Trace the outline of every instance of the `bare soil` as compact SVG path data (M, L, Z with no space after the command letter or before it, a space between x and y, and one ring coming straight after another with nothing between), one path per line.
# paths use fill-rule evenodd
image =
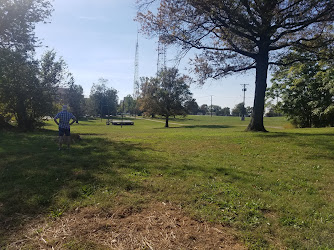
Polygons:
M12 236L12 243L8 245L8 249L20 249L24 248L41 249L157 249L246 249L246 247L240 242L231 228L227 228L220 225L215 225L205 222L200 222L185 216L180 208L168 203L155 203L140 211L132 208L120 208L119 210L110 212L94 207L79 208L72 212L66 214L55 220L45 220L26 225L24 229Z

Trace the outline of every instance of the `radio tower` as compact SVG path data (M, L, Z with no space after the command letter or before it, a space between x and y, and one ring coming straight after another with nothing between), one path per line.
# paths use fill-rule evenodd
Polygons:
M157 74L166 67L166 53L167 49L165 44L163 40L161 34L159 37L158 43L158 47L157 52L158 50L157 68Z
M135 62L134 69L135 67L134 76L134 89L133 98L136 100L138 98L139 94L139 87L140 89L139 82L139 52L138 35L138 31L137 33L136 49L135 52Z

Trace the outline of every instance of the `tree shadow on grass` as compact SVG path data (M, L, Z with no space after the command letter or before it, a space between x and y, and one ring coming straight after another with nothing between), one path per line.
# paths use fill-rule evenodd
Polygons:
M234 126L224 125L194 125L192 126L183 126L183 128L198 128L213 129L231 128Z
M293 133L279 132L272 132L264 134L262 133L257 134L257 136L265 138L279 139L288 140L288 142L296 145L302 148L312 148L319 149L324 153L318 154L311 154L307 156L307 159L317 159L322 158L327 159L334 160L334 133L302 133L297 131ZM331 152L331 154L325 153L329 151Z
M144 167L149 159L142 159L137 151L149 150L138 144L116 142L101 138L87 136L80 143L76 144L69 150L58 150L54 131L43 131L35 133L14 133L6 132L0 134L0 222L0 242L4 242L10 231L25 224L34 217L41 215L58 215L60 205L67 209L73 202L85 200L97 190L106 189L115 191L120 190L129 190L141 188L127 176L119 173L120 168L133 168L139 170Z
M201 128L208 129L219 129L228 128L232 128L232 126L224 125L197 125L181 126L175 126L175 124L172 124L172 126L167 128L166 127L162 127L154 128L155 129L176 129L185 128L190 129L188 128L195 129Z

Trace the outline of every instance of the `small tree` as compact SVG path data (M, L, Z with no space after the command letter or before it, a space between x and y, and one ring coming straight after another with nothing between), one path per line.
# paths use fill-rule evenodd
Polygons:
M221 115L222 110L221 106L217 105L214 105L210 106L210 113L212 111L214 113L218 116Z
M244 103L242 102L238 104L232 109L232 116L241 116L246 114L246 108L244 107Z
M136 99L135 101L131 95L126 95L128 96L124 97L124 112L127 113L128 113L132 115L136 114ZM122 109L123 111L123 106Z
M160 71L157 77L153 78L147 78L142 84L142 96L140 100L142 110L147 112L164 116L166 118L165 127L169 127L169 116L182 115L186 114L186 110L185 103L191 100L192 95L186 82L189 78L186 76L180 76L177 69L173 68L166 69Z
M209 113L209 108L207 104L202 104L199 109L199 113L200 111L204 116L208 111Z
M221 109L223 110L221 112L223 116L230 116L231 114L230 108L229 107L225 107Z
M74 84L74 79L72 78L71 80L69 89L68 94L68 103L70 107L71 111L76 117L77 119L82 116L83 116L84 112L84 108L85 104L84 99L83 90L82 86Z
M193 115L197 115L198 111L199 111L199 107L195 99L191 99L191 100L185 102L185 107L187 111L187 113Z
M111 87L109 88L105 85L108 83L108 79L100 78L97 84L93 83L93 85L91 89L90 96L92 106L94 114L99 114L101 118L111 114L116 114L118 101L117 90Z

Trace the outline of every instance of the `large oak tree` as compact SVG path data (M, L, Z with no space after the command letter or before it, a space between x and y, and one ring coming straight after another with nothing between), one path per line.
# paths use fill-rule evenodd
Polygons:
M263 116L268 69L270 65L281 65L280 58L291 46L303 47L305 50L309 49L308 42L318 39L325 32L332 32L332 23L334 19L334 1L322 0L158 0L139 0L140 7L155 2L159 2L159 7L157 11L152 12L142 7L136 19L141 23L143 31L150 35L160 36L161 41L170 44L179 44L184 51L194 48L202 52L193 59L194 71L198 74L200 82L204 82L208 78L220 78L230 74L244 72L252 69L256 70L255 85L255 94L252 117L247 130L252 131L266 131L263 124ZM326 43L332 42L329 37Z

